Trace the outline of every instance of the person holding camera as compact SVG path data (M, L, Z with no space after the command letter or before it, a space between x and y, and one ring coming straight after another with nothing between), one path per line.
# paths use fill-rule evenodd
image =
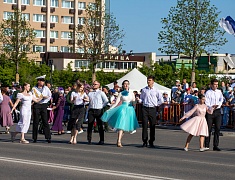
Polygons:
M180 80L176 80L175 82L175 86L172 87L171 92L171 99L177 98L176 97L176 93L175 93L178 89L179 84L180 86Z

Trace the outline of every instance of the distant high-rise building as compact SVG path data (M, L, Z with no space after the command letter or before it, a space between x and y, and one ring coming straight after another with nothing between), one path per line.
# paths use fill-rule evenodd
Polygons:
M92 5L97 0L0 0L0 21L9 17L14 11L17 7L23 14L26 19L30 22L31 26L35 30L36 34L36 44L33 48L34 54L29 55L29 57L34 59L41 62L40 53L45 52L72 52L76 51L79 52L79 49L76 49L76 43L73 39L73 36L75 28L78 24L82 25L84 24L85 10L88 5ZM101 0L101 5L103 6L107 4L106 9L106 13L109 12L109 0Z

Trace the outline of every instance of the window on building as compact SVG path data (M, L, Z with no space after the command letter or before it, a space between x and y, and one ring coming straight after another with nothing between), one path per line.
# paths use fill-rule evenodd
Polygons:
M21 4L24 5L30 5L30 0L21 0Z
M72 39L72 34L73 36L72 32L66 31L62 31L61 34L61 39Z
M33 52L45 52L45 46L36 45L34 46L33 47Z
M73 24L74 22L74 18L70 16L62 16L62 23L69 24Z
M78 9L85 10L86 8L86 3L84 2L78 2Z
M115 62L115 69L118 69L119 67L119 62Z
M99 37L98 34L88 34L88 40L89 40L93 41L94 39L94 37L97 42Z
M94 26L99 26L100 22L99 21L101 20L93 18L92 18L90 19L89 20L89 25Z
M89 7L93 10L96 10L96 4L94 3L89 3Z
M75 60L74 67L77 68L88 68L89 64L90 64L88 60Z
M13 12L8 12L4 11L3 14L3 19L7 20L8 19L13 15Z
M79 53L84 53L84 49L82 48L76 48L76 52Z
M33 3L33 5L38 6L45 6L46 4L46 0L34 0Z
M22 19L26 19L24 20L29 21L30 19L30 14L28 13L22 13Z
M64 0L62 0L62 8L74 8L74 1Z
M58 7L59 5L58 0L51 0L50 2L50 6L53 7Z
M12 51L14 50L13 46L10 44L4 44L3 46L5 50Z
M21 51L30 51L30 49L29 45L26 45L24 44L20 47Z
M51 46L50 48L50 52L58 52L58 46Z
M34 30L34 31L36 34L36 38L45 38L45 30Z
M50 38L58 38L58 31L50 31Z
M85 19L84 17L79 17L78 20L78 24L80 25L84 25Z
M98 62L96 65L96 68L98 68L102 69L102 62Z
M110 69L115 69L115 62L110 62Z
M46 16L42 14L33 14L33 21L36 22L45 22L46 20Z
M4 30L3 28L3 32L5 36L13 36L13 30L9 28L5 28Z
M3 0L4 3L16 4L16 1L18 0Z
M131 63L129 63L130 64L130 66L129 65L130 69L133 69L137 67L137 63L136 62L131 62ZM130 66L131 66L131 67Z
M80 40L84 40L85 36L84 33L77 33L77 39Z
M61 52L72 52L72 51L71 47L65 46L61 46Z
M53 23L58 23L58 16L56 15L51 15L50 18L50 22Z

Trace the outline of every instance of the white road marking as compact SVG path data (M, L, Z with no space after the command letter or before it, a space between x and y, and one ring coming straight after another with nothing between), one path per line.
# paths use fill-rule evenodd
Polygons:
M235 167L235 165L229 164L223 164L219 163L207 162L200 161L186 160L181 160L184 162L196 163L201 164L213 165L218 166L234 167Z
M52 163L38 161L34 161L22 159L10 158L4 157L0 157L0 161L16 163L23 164L38 166L55 168L58 169L69 170L87 172L99 174L107 175L124 177L129 178L141 179L152 180L178 180L174 178L163 177L147 175L143 174L132 173L126 172L109 170L105 169L101 169L93 168L78 166L67 165Z

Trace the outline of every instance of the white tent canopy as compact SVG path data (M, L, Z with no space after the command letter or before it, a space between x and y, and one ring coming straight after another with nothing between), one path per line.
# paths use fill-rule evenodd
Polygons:
M117 80L119 86L121 87L124 80L128 80L130 83L130 90L135 91L141 92L140 91L141 89L147 86L147 77L135 68L134 69L121 78ZM156 83L154 83L154 87L159 90L159 91L163 93L163 92L167 92L170 97L171 89L168 88L163 86ZM113 87L113 83L112 83L105 85L108 86L111 90Z

